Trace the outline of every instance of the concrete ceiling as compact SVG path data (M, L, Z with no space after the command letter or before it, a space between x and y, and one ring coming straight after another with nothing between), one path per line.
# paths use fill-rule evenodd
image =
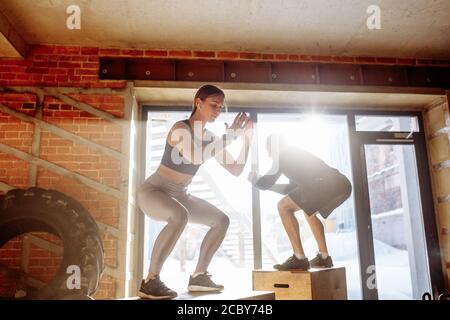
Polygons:
M311 55L336 55L400 57L450 59L450 0L247 0L182 0L12 0L0 0L0 10L29 45L43 43L107 47L189 49L234 51L299 53ZM66 25L66 8L73 4L79 5L81 12L81 30L67 30ZM381 7L381 30L368 30L366 25L367 7L375 3Z
M315 85L295 85L222 83L218 85L225 91L227 104L232 112L233 107L254 108L298 108L306 110L313 110L317 112L329 109L385 110L422 111L429 106L445 100L442 90L430 89L425 89L421 91L409 88L403 88L403 92L395 92L390 88L381 87L368 91L355 87L351 88L335 86L329 86L320 90ZM135 96L141 105L158 106L191 106L193 97L200 83L190 82L177 82L163 81L159 82L151 81L135 81Z

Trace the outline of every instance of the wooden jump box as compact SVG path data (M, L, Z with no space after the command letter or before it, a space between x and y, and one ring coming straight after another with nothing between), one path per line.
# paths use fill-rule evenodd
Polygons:
M253 290L270 291L275 291L275 300L347 300L347 295L346 276L344 267L337 268L317 269L311 269L307 271L291 271L253 270Z

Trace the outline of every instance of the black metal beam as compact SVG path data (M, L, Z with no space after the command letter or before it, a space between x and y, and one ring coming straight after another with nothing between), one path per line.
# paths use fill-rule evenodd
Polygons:
M222 82L296 84L339 85L347 86L392 87L420 87L450 89L450 67L445 67L381 65L373 64L367 65L363 64L287 62L253 61L199 60L188 59L180 60L158 58L141 59L123 58L100 58L99 79L104 80L144 80L167 81L201 81Z

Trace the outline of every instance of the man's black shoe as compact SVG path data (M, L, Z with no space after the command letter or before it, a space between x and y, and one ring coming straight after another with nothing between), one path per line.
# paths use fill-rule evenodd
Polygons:
M205 272L205 273L197 275L196 277L190 276L188 287L189 292L211 292L215 291L216 292L221 291L225 288L224 287L223 285L219 285L215 283L211 280L211 276L209 273Z
M285 263L273 265L274 269L281 271L296 270L300 269L301 270L307 270L311 267L307 258L301 259L299 259L294 255L290 257L284 262Z
M319 253L318 252L317 256L310 261L310 266L313 268L330 268L333 266L333 262L331 256L328 255L327 258L322 258L321 254Z

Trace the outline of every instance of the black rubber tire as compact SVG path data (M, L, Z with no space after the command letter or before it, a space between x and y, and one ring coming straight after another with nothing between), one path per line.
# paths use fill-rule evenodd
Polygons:
M0 197L0 247L13 238L21 234L32 232L46 232L56 235L62 240L64 249L63 260L54 278L38 291L37 295L30 298L43 299L52 299L65 295L81 295L92 296L97 289L104 267L104 250L98 227L95 221L88 211L77 201L61 192L34 187L26 190L20 189L9 190L6 195ZM66 274L67 268L70 264L80 266L81 280L81 289L68 289L66 283L71 274Z

